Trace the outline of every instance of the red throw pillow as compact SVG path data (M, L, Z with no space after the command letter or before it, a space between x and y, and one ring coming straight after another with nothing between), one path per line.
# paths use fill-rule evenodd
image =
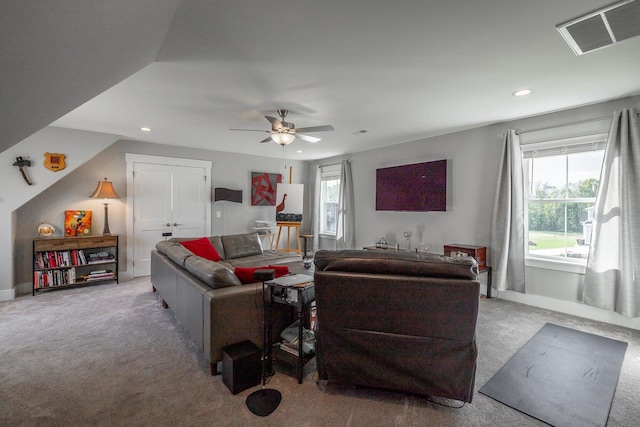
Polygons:
M213 261L220 261L221 257L216 250L209 240L205 237L198 239L180 242L184 247L192 252L196 255Z
M271 265L270 266L256 267L235 267L234 272L241 282L242 284L255 283L257 279L254 279L254 271L261 269L273 269L275 272L275 277L280 277L289 274L289 269L287 266Z

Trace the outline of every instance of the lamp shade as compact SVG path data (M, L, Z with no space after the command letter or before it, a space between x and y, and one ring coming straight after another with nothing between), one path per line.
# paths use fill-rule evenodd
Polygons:
M275 133L271 135L271 137L273 141L280 145L287 145L293 142L296 138L295 134L285 133Z
M99 182L94 192L89 196L93 198L114 199L119 199L120 197L116 192L113 187L112 182L108 181L105 176L104 181Z

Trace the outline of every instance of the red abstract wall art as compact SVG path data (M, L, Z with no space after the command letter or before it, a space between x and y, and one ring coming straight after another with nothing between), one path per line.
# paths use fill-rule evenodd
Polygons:
M251 187L251 206L275 206L276 202L276 192L277 184L282 182L282 174L262 172L252 172Z

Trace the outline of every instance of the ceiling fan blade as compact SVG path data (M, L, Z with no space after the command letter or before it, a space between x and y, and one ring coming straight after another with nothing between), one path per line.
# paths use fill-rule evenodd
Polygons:
M333 131L334 127L330 125L325 125L323 126L317 126L298 128L297 127L296 132L314 132Z
M270 131L261 130L251 129L241 129L231 128L230 131L246 131L261 132L265 132L270 133Z
M319 138L307 135L296 133L296 137L308 142L315 143L320 141L322 139L320 138Z
M262 143L273 142L272 138L270 137L272 136L270 136L266 138L259 142Z
M273 130L279 130L283 128L282 122L278 119L274 117L270 116L265 116L265 117L272 125Z

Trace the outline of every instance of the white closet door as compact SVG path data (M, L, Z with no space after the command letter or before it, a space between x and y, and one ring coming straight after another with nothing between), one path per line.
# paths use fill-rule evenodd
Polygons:
M150 275L150 255L157 242L172 237L201 237L207 234L207 204L209 200L207 193L207 170L203 167L177 166L172 165L135 162L133 166L133 277Z

